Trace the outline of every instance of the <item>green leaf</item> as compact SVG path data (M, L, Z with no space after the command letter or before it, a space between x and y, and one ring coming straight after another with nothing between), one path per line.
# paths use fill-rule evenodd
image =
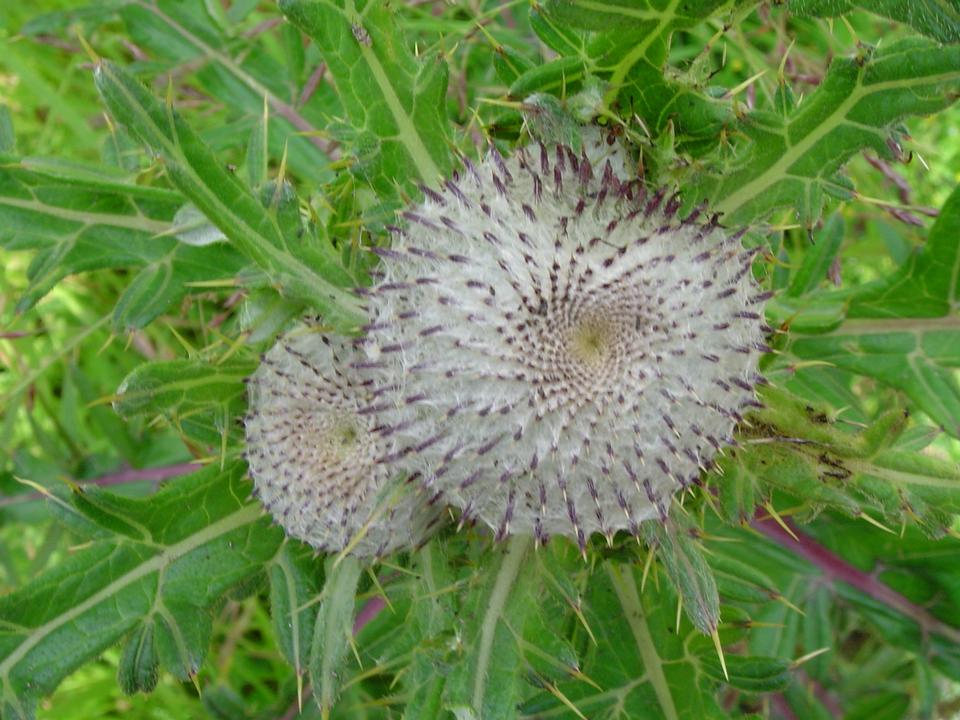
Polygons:
M584 34L561 23L556 22L549 14L544 14L541 6L533 6L530 12L530 21L531 27L543 43L555 52L562 56L579 55L586 57L585 48L586 42Z
M907 23L920 32L944 43L953 43L960 42L960 2L956 0L789 0L788 9L793 13L799 15L811 15L821 17L835 17L859 8L900 22Z
M498 44L494 49L494 68L500 81L508 86L515 82L522 74L534 68L535 64L518 51Z
M813 240L813 246L804 254L802 264L793 278L787 291L787 295L793 297L805 294L815 289L827 276L831 265L836 257L844 238L844 227L843 218L839 213L835 213L825 222L823 227L816 235Z
M178 192L129 183L126 174L105 168L39 158L22 158L0 168L0 243L12 249L37 249L28 273L30 283L17 307L22 312L30 308L58 282L70 274L109 268L142 268L118 300L113 319L114 328L121 330L143 327L180 300L190 291L189 282L234 278L245 264L242 257L230 247L202 248L181 244L173 237L175 210L184 202Z
M227 171L193 131L174 110L161 104L139 83L113 64L104 61L98 64L95 74L97 86L111 113L160 158L172 183L204 213L241 253L263 270L290 296L310 303L325 315L329 321L346 330L361 325L363 318L357 298L302 262L295 254L294 238L285 238L277 222L233 173Z
M731 524L745 524L753 518L758 502L763 499L757 497L757 487L752 478L741 464L720 459L719 464L723 471L722 481L718 483L718 496L720 510L725 521Z
M950 559L960 543L952 538L932 540L907 527L902 535L885 533L863 522L833 518L803 529L806 553L798 554L796 541L788 537L775 544L748 530L722 530L725 541L711 544L712 554L734 558L749 546L751 566L770 577L794 608L807 606L815 588L823 587L828 595L829 612L801 614L784 603L773 601L751 615L755 626L749 637L750 652L790 659L820 650L826 637L821 628L805 628L806 623L829 623L831 646L836 648L837 638L849 637L843 627L875 628L882 642L866 645L865 652L846 660L847 651L829 653L831 671L862 678L867 685L885 686L891 677L889 665L878 667L872 677L866 666L874 653L890 653L889 645L908 649L954 679L960 672L960 658L956 640L960 633L960 613L952 597L955 585ZM897 589L886 584L890 570L899 571L902 584Z
M182 201L177 193L143 187L126 182L124 176L97 169L27 158L0 165L0 241L6 248L38 250L28 273L30 283L18 307L21 312L32 306L66 275L98 269L142 265L160 258L176 244L173 239L156 237L170 231L173 214Z
M138 692L150 693L154 690L159 678L159 660L157 656L154 640L154 627L152 621L147 621L135 629L126 640L120 660L118 672L118 681L124 693L131 695Z
M753 493L768 500L774 488L804 502L809 513L814 514L824 507L855 517L882 515L882 520L894 526L916 521L929 535L940 536L949 529L954 514L960 511L960 466L953 462L932 456L890 447L892 441L905 425L906 416L897 408L871 419L870 430L856 434L836 428L823 412L783 391L768 388L764 393L765 407L752 415L758 424L753 431L744 429L748 442L742 449L731 451L723 462L724 472L735 465L753 485ZM764 439L758 443L750 442L752 432Z
M849 195L847 184L835 175L847 160L862 149L870 148L883 157L892 156L887 143L893 125L908 115L926 115L950 106L960 94L960 46L942 46L927 40L915 38L882 45L879 49L865 49L855 58L835 59L820 87L787 117L759 110L745 117L739 127L750 138L722 174L700 180L697 196L712 199L715 209L725 213L728 223L748 223L779 207L795 207L801 222L810 227L820 215L824 192Z
M222 279L226 280L236 278L246 266L244 259L232 248L223 244L198 247L177 243L168 253L150 262L137 273L121 294L114 311L113 324L119 331L144 327L157 317L184 297L190 289L190 283Z
M708 560L710 567L714 574L721 594L726 598L748 603L765 602L779 595L772 579L749 564L736 558L724 555L710 554Z
M545 20L550 21L549 28L577 27L595 31L584 48L578 48L575 37L570 39L565 49L569 56L552 62L580 63L581 69L605 80L607 87L603 97L605 106L627 108L642 118L645 126L657 137L666 133L677 138L677 146L698 156L715 147L720 133L734 118L729 101L715 101L704 93L700 84L674 78L667 63L674 32L693 28L716 15L726 24L733 24L755 4L754 0L699 0L695 2L676 0L641 0L637 2L613 0L548 0L544 6ZM538 87L526 87L527 93L537 90L558 92L568 87L569 76ZM580 78L568 69L566 75Z
M232 359L218 365L196 360L175 360L143 364L125 378L117 390L113 404L115 411L123 417L132 417L140 415L166 415L181 432L208 444L221 445L229 434L237 430L237 421L245 406L245 380L255 368L254 362L238 359Z
M429 718L439 720L442 716L442 696L447 678L435 671L444 658L443 639L453 635L454 613L453 595L448 591L453 584L453 577L448 558L441 542L434 541L426 544L417 554L417 567L421 580L420 587L414 598L407 625L413 636L414 657L403 680L405 686L411 690L411 696L405 708L407 716L412 719L425 720Z
M452 171L450 130L444 104L448 72L444 57L415 58L409 50L394 14L384 0L280 0L280 9L286 17L316 42L336 83L339 95L354 132L358 163L354 170L372 185L381 197L395 196L397 185L409 190L419 181L431 186L438 183Z
M120 675L128 689L148 688L155 660L182 677L197 670L209 633L209 609L228 589L259 572L276 551L281 534L267 526L259 506L244 504L248 489L242 464L231 464L223 472L211 467L171 483L153 497L142 500L117 500L126 513L122 520L142 534L135 538L128 534L110 535L87 546L19 590L0 598L0 695L5 717L27 717L35 700L51 692L64 677L133 630ZM184 513L186 507L198 512Z
M347 555L328 558L325 565L326 580L315 622L310 652L309 671L313 694L324 715L332 709L340 690L342 668L346 659L352 638L356 591L361 569L359 562L355 557Z
M244 380L251 374L255 367L255 363L241 360L230 360L218 365L192 360L175 360L143 364L126 377L118 389L114 403L114 410L124 417L163 412L185 414L207 409L211 406L226 405L245 394Z
M11 115L8 105L0 105L0 154L12 154L16 152L16 138Z
M285 542L268 568L270 583L271 616L280 649L298 674L302 675L307 669L317 610L316 606L312 606L312 600L319 595L322 577L322 568L314 559L314 551L301 543Z
M845 297L846 318L827 334L805 336L798 335L789 343L789 351L799 358L825 361L845 370L873 377L906 393L920 408L954 437L960 437L960 385L957 381L956 368L960 367L960 246L955 239L960 236L960 188L956 188L946 202L923 248L892 276L863 287Z
M520 75L511 85L509 90L510 96L524 98L535 92L550 92L559 93L565 89L570 90L578 88L585 76L585 67L583 61L578 58L559 58L534 67Z
M329 142L320 138L317 132L326 125L326 114L322 109L332 98L332 93L320 91L314 99L318 101L304 107L289 101L290 87L299 80L290 77L290 71L259 44L246 45L243 52L234 52L230 30L212 22L200 3L184 3L173 0L139 0L120 4L119 11L132 41L151 55L152 72L159 76L163 71L182 73L186 69L201 90L224 105L230 114L250 118L262 118L265 104L269 111L266 118L268 151L277 161L286 154L288 166L299 176L320 182L329 179ZM236 144L235 136L229 142Z
M701 660L705 672L718 682L727 681L730 686L752 693L768 693L784 689L790 682L791 663L783 659L752 656L731 655L725 658L726 674L718 658L714 655L705 655Z
M751 5L750 0L697 0L682 2L675 0L549 0L545 5L546 12L560 23L593 31L609 31L613 26L627 31L642 27L647 35L662 33L664 28L674 28L687 27L714 14L738 5Z
M648 534L648 544L655 549L668 576L682 598L684 609L692 623L704 634L709 635L716 631L719 620L719 599L717 587L712 573L694 537L695 532L690 523L682 514L675 513L664 526L656 522L648 522L642 527Z
M257 121L251 133L247 147L246 160L247 183L252 188L260 188L267 180L269 160L268 150L269 144L269 124L262 118Z

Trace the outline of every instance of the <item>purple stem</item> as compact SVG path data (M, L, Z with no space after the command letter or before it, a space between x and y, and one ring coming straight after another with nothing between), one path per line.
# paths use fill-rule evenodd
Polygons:
M829 580L844 582L874 599L894 609L915 621L925 634L936 633L960 644L960 631L938 619L921 607L872 576L858 569L797 528L789 519L784 518L784 522L796 536L797 540L771 518L763 518L758 514L752 523L753 527L770 539L816 566Z
M798 716L794 713L786 697L781 692L770 695L770 699L772 708L777 715L785 720L799 720Z
M386 605L385 599L380 596L375 596L366 603L357 614L353 628L353 634L356 635L383 610Z
M141 481L150 481L157 482L174 477L185 475L203 468L201 464L190 462L138 470L129 468L90 480L73 480L79 486L93 485L101 487L106 487ZM0 498L0 508L21 503L40 500L46 497L40 492L31 492Z

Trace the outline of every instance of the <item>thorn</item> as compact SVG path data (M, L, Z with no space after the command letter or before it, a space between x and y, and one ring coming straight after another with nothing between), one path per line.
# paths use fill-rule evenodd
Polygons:
M568 698L553 684L544 678L540 678L545 688L560 701L563 705L576 714L576 716L582 720L587 720L586 716L580 711L572 701Z
M860 519L864 520L882 530L888 533L893 534L897 534L893 530L885 526L881 523L865 513L861 511L857 517Z
M198 675L197 671L192 669L189 673L189 677L197 692L198 696L202 697L202 689L199 683Z
M797 659L792 662L791 667L796 668L808 661L833 649L828 646L826 646L806 654Z
M76 33L77 38L93 64L98 66L101 61L100 57L91 46L83 35L78 29Z
M594 645L598 645L596 638L591 629L582 610L580 600L568 602L579 621L584 628Z
M729 677L722 648L720 642L718 630L715 627L711 634L720 662L725 678L729 683Z
M578 667L570 670L571 677L587 684L599 691L603 691L602 687L589 677L584 674Z
M798 537L768 501L763 506L771 517L775 520L780 527L792 537L798 544L800 541Z
M805 617L805 612L786 597L778 593L773 593L772 598L782 603L786 606L800 615Z
M647 557L645 562L641 580L641 592L643 592L654 557L654 552L651 547L648 551ZM639 537L637 539L639 543Z
M278 170L276 187L274 193L271 203L275 208L278 207L282 196L283 184L284 186L287 163L288 151L288 142L285 141L282 155L280 165Z

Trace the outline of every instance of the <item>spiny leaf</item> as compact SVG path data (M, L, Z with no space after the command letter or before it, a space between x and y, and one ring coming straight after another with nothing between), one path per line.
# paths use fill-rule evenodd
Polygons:
M335 80L340 98L355 134L356 171L383 197L393 196L398 185L409 191L419 180L429 185L436 185L452 168L449 127L443 102L447 84L447 66L443 57L415 58L409 50L388 5L381 0L281 0L280 9L289 20L315 40Z
M315 622L310 652L309 672L313 693L324 717L328 717L340 692L342 668L347 657L352 636L356 592L361 570L358 560L352 556L328 558L325 567L326 580Z
M850 433L833 426L824 414L804 401L779 390L768 389L763 393L768 405L753 415L758 424L745 432L746 442L743 448L732 453L721 463L725 476L731 472L744 475L744 481L753 485L752 494L768 497L774 487L808 504L806 509L814 513L825 506L850 516L877 519L877 515L896 527L907 521L917 522L928 533L939 536L949 528L954 513L960 511L960 467L956 463L929 455L890 447L892 441L903 429L906 418L902 410L894 409L872 419L870 431L859 434ZM755 434L762 438L761 442L751 442Z
M420 577L419 588L410 611L410 620L407 624L412 635L415 655L404 678L404 685L411 689L411 697L406 706L406 711L410 718L440 718L442 709L442 695L447 678L435 671L446 655L442 639L452 635L454 620L454 598L450 590L453 583L453 576L446 553L440 541L426 544L417 554L417 567Z
M268 568L270 583L271 617L280 649L299 675L305 672L309 661L310 647L314 633L314 625L318 608L311 602L320 592L322 585L322 568L314 558L314 552L307 546L294 542L285 542Z
M588 644L582 659L582 672L593 684L574 679L559 683L558 688L585 718L624 717L663 720L703 720L725 717L713 696L713 680L705 673L699 653L689 655L687 645L702 639L713 654L711 641L684 621L679 629L675 626L676 597L664 585L658 590L650 582L641 594L639 587L639 567L605 561L591 575L585 591L584 604L587 620L597 640ZM523 705L527 717L575 717L557 696L544 691Z
M960 233L960 188L956 188L946 202L923 248L891 276L844 295L845 318L827 332L808 336L799 335L789 344L789 351L799 358L825 361L845 370L871 376L903 391L925 412L954 437L960 437L960 388L956 378L956 368L960 366L960 247L956 240Z
M913 38L862 51L855 58L835 59L820 87L787 117L757 110L740 121L740 128L750 139L722 174L700 180L696 196L713 199L715 208L725 213L728 222L743 223L762 217L778 207L794 207L801 222L809 226L819 217L825 192L849 197L849 187L835 175L847 160L862 149L870 148L883 157L892 156L888 143L892 125L906 116L931 114L951 105L960 94L960 46L941 46L925 39Z
M825 221L823 228L814 237L812 246L804 255L802 264L795 274L787 291L787 296L800 296L813 290L827 277L831 263L836 257L844 238L844 227L843 218L838 212Z
M953 43L960 42L960 2L956 0L789 0L788 9L798 15L810 15L822 17L836 17L857 9L861 9L908 24L920 32L944 43Z
M242 253L270 276L284 293L312 304L333 323L348 331L362 323L363 316L356 298L304 263L296 255L296 238L285 238L275 217L271 216L241 181L223 167L210 150L172 108L164 106L138 82L112 63L105 61L98 64L95 74L97 86L110 112L163 161L170 179Z
M178 360L147 363L140 366L123 381L117 391L114 409L121 415L127 417L149 413L172 412L183 414L207 408L212 405L225 404L245 394L243 382L256 366L254 362L234 359L217 365L197 360Z
M179 244L170 234L174 214L183 201L178 192L130 183L125 173L111 172L105 168L33 158L18 158L0 167L0 244L8 248L37 250L28 272L29 284L18 304L19 312L27 311L66 275L108 268L143 268L119 300L114 315L114 326L119 329L143 327L189 293L189 281L230 278L244 265L241 256L227 246L200 248Z
M607 82L602 102L609 107L618 106L638 115L655 137L670 131L674 132L684 150L698 156L715 147L724 125L734 121L729 102L710 99L698 88L665 76L672 38L675 32L695 27L712 17L733 17L735 13L744 13L755 4L755 0L699 0L695 2L644 0L638 2L562 0L551 0L544 5L544 18L539 20L539 27L564 28L568 36L572 27L595 30L582 48L578 48L575 35L567 42L570 56L553 62L577 62L582 67L578 75L567 69L564 77L537 86L527 83L525 92L570 90L585 70Z
M87 37L117 18L122 19L131 42L150 56L150 69L158 76L167 72L184 73L205 94L227 107L231 116L260 117L265 100L269 109L269 152L276 159L289 147L289 164L298 175L323 181L329 179L327 142L311 134L324 126L323 105L333 99L331 92L319 89L313 102L303 106L286 101L290 85L299 82L292 68L286 68L260 46L252 45L243 53L231 52L232 28L224 28L213 21L208 11L212 6L206 3L184 3L167 0L123 0L102 3L84 8L47 13L27 22L21 31L27 37L58 35L66 39L73 35L73 28L82 23ZM236 135L227 141L236 144ZM235 125L244 126L242 120Z
M139 648L125 651L127 662L121 671L129 689L148 686L154 660L144 648L155 647L160 664L182 677L198 668L209 634L208 608L235 584L257 573L279 544L279 533L266 526L258 506L244 504L243 465L232 464L222 472L212 467L173 482L150 499L120 502L129 514L128 522L137 525L147 536L112 535L96 541L18 591L0 598L0 696L11 717L27 716L34 700L50 693L65 676L143 623L148 623L132 640ZM153 640L145 638L152 626ZM198 512L183 513L186 506Z
M692 623L704 634L709 635L715 631L719 622L719 597L714 577L694 537L694 531L689 520L679 513L674 513L665 526L651 521L642 526L647 533L648 542L658 555L662 565L682 600L684 609Z

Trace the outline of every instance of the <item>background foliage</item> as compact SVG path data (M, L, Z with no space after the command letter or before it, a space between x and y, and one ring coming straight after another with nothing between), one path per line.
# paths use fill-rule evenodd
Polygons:
M1 717L428 718L949 718L960 712L960 449L960 110L960 4L955 0L785 0L574 0L386 3L378 0L121 0L92 4L47 0L0 8L0 408L0 713ZM323 557L287 540L251 500L242 457L243 380L284 324L310 310L344 333L363 320L349 288L366 282L372 260L362 247L380 242L395 210L455 168L455 150L476 156L489 141L506 150L529 136L576 142L576 122L601 122L633 144L650 183L680 187L688 207L705 200L766 249L757 276L775 295L767 308L776 352L763 368L773 384L715 470L639 543L627 537L591 546L586 561L563 540L535 552L523 538L495 547L481 532L448 529L424 547L369 569Z

